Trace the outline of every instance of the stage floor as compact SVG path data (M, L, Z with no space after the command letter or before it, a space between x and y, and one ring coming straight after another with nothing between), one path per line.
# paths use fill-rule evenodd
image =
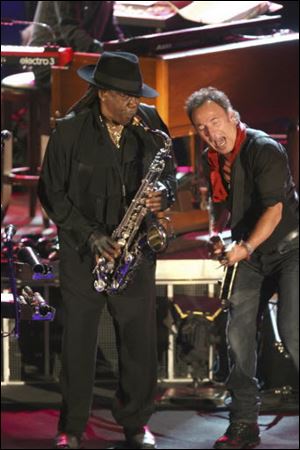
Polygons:
M58 418L60 397L57 384L35 384L19 386L2 386L2 392L1 449L42 449L51 448ZM201 397L201 393L193 399L171 397L168 386L160 386L156 410L149 423L151 429L157 438L158 448L163 449L207 449L212 448L214 442L224 431L228 424L228 412L226 407L220 407L217 401L215 409ZM116 424L110 412L110 404L113 393L112 386L97 384L94 393L94 401L91 416L86 429L84 447L90 449L126 448L121 427ZM263 412L258 419L261 431L261 444L256 448L263 449L299 449L299 418L296 411L284 411L283 404L278 405L277 411ZM178 392L182 393L183 386Z
M214 442L225 430L228 425L228 411L222 395L222 387L208 392L207 388L200 386L198 392L190 394L190 387L182 384L178 387L171 383L159 386L156 410L149 424L157 439L159 449L211 449ZM1 449L31 449L52 448L59 412L60 397L58 383L36 382L28 384L2 386L1 439ZM261 430L261 443L258 449L299 449L299 422L298 411L294 401L280 396L271 399L266 396L259 422ZM113 390L111 386L97 382L94 393L94 402L90 419L87 426L84 445L85 449L125 448L122 430L115 422L110 413L110 407ZM56 233L54 225L45 232L40 207L34 220L29 218L26 200L22 194L15 194L2 225L13 224L17 227L16 240L25 234L42 234L49 236ZM183 253L179 259L202 257L197 254L198 243L188 236L189 243L185 243L187 252ZM185 388L188 393L184 395Z

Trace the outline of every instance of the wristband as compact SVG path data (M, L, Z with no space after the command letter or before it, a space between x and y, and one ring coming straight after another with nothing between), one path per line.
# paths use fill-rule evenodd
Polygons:
M244 247L244 249L245 247L248 253L248 257L249 257L253 254L254 250L254 249L249 243L245 241L242 241L238 244Z

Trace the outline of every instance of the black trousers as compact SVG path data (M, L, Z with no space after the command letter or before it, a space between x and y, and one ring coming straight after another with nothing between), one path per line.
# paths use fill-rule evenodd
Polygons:
M60 277L64 311L64 329L63 336L61 386L62 394L62 405L58 429L72 434L81 435L84 430L89 417L93 393L99 320L106 301L115 326L119 360L119 383L113 404L112 413L118 424L131 429L145 425L148 421L154 409L154 397L157 380L157 361L155 295L155 262L148 259L143 259L135 274L134 278L123 293L113 296L97 293L93 287L94 277L92 273L94 262L88 254L82 260L72 249L62 246L60 261Z

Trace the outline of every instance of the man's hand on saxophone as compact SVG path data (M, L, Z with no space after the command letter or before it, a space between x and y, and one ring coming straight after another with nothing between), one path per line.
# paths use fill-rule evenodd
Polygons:
M148 195L146 201L146 206L151 212L156 213L162 211L163 211L168 208L167 199L167 190L165 186L160 182L158 182L156 187L148 192Z
M100 257L104 257L107 260L113 262L115 258L119 257L121 252L121 248L119 244L111 239L110 237L100 231L96 230L89 236L88 242L91 250L94 255L95 255L97 264Z

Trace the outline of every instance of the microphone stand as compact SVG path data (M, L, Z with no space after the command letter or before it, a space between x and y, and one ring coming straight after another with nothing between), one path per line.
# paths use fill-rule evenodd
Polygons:
M6 130L1 130L1 164L2 168L3 166L2 154L4 153L5 147L5 141L11 138L12 135L10 131ZM5 211L1 202L1 224L3 220L5 215ZM1 192L2 194L3 183L2 176L2 172L1 174Z
M16 280L13 262L13 242L12 238L16 231L16 228L12 225L8 225L5 229L6 234L5 241L6 246L8 251L7 255L8 263L8 268L10 284L14 301L15 317L15 327L13 332L18 340L20 336L20 312L19 301L17 291Z

